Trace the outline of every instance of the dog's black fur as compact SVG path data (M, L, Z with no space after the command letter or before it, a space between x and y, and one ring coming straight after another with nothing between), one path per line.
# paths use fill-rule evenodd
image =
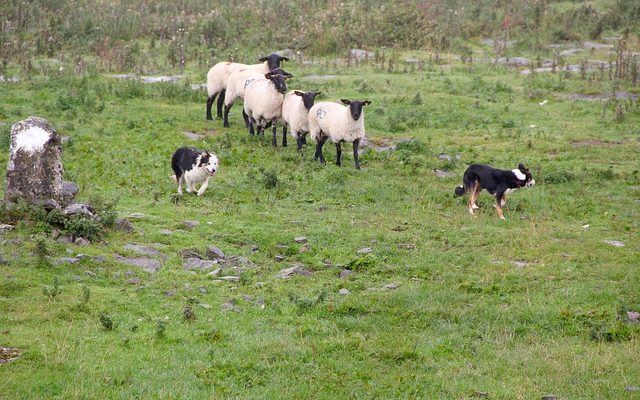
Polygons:
M461 196L468 192L471 192L469 203L469 213L474 214L474 209L478 208L475 202L481 190L485 189L491 194L495 196L496 202L495 206L498 216L502 219L504 219L501 207L505 204L505 196L508 191L527 186L533 186L535 182L529 169L520 163L517 170L503 170L494 168L488 165L480 164L473 164L468 167L463 176L463 185L456 187L455 192L456 196Z
M208 164L211 156L208 152L198 150L192 147L181 147L176 150L172 157L172 168L175 174L176 179L180 179L184 172L188 171L195 167L200 167ZM199 157L199 162L196 166L198 159Z

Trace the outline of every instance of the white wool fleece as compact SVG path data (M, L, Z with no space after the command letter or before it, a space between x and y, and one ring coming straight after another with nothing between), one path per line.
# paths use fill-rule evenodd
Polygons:
M357 121L352 119L350 112L349 107L341 104L330 102L318 102L309 111L309 116L308 120L311 137L317 142L321 131L330 138L333 143L337 143L342 141L351 142L365 137L364 116L364 110Z
M281 117L283 100L284 96L275 89L272 81L263 77L252 82L245 90L244 106L244 110L247 115L259 123L273 121L278 121Z
M290 134L295 138L300 131L305 133L309 132L309 123L308 119L309 111L305 107L302 97L295 94L293 90L285 95L282 107L282 119L288 126L290 130Z
M264 75L269 71L268 63L266 61L262 63L249 65L240 63L222 62L216 64L207 72L207 89L209 97L226 89L229 76L234 72L243 69L251 69Z

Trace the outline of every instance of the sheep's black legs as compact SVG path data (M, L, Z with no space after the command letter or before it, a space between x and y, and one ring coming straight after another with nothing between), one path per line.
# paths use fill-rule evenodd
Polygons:
M297 146L297 150L300 151L302 150L302 144L303 146L302 140L303 142L303 138L299 133L296 137Z
M248 127L249 125L249 118L245 111L244 112L244 108L243 107L242 114L245 123L245 127Z
M206 119L209 120L213 120L211 110L216 97L216 94L213 95L207 98L206 109Z
M224 119L223 126L225 127L229 127L229 123L228 118L229 112L232 105L225 105L224 108Z
M217 117L221 119L223 119L222 109L223 109L224 102L226 90L222 90L219 95L217 103Z
M287 133L286 124L283 124L283 132L282 145L283 147L287 147Z
M302 134L301 139L302 144L305 145L307 144L306 137L306 133L304 134Z
M341 156L342 152L341 147L341 142L337 142L336 145L336 155L337 153L336 160L336 164L337 166L341 166Z
M272 145L273 147L277 147L277 124L275 123L273 123L272 128Z
M249 121L248 126L249 133L252 137L254 134L254 125L253 121Z
M358 155L358 151L360 139L356 139L353 143L353 152L355 163L355 168L359 170L360 169L360 165Z
M316 147L316 151L315 153L314 160L318 160L318 158L323 165L325 161L325 160L322 153L322 147L325 142L328 138L327 136L323 136L323 137L318 139Z

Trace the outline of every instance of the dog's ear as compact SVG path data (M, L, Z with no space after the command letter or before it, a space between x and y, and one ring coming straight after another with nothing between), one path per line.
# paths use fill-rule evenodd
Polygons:
M523 172L527 171L527 170L523 163L521 163L518 165L518 169Z

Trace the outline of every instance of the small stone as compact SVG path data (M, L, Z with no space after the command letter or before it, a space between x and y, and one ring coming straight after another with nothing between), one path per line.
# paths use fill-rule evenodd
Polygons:
M203 308L206 309L211 309L212 307L212 306L206 303L198 303L198 306Z
M297 237L293 240L297 243L305 243L307 242L307 238L303 236L299 236L301 237Z
M369 247L365 247L358 250L357 251L358 254L368 254L372 253L373 250Z
M72 243L72 241L71 237L67 236L60 236L55 240L60 243L64 243L67 244Z
M175 291L166 291L165 290L164 295L168 297L172 297L176 295Z
M289 246L287 244L279 243L275 245L276 248L285 249L287 249Z
M243 300L248 302L252 302L254 300L253 296L247 295L242 295Z
M445 171L437 169L434 169L433 171L438 178L447 178L454 177L457 175L454 173Z
M133 285L139 285L141 282L142 281L138 278L132 278L127 280L127 283Z
M206 254L208 258L213 259L224 259L225 255L223 251L215 246L211 245L207 246L207 250Z
M127 219L121 218L115 219L114 228L122 232L129 233L130 233L134 231L134 227L133 226Z
M191 140L201 140L205 138L205 136L192 132L188 132L186 131L182 133L186 136L184 137L186 137Z
M388 284L383 286L384 289L391 290L397 289L400 286L396 283L390 283Z
M185 259L192 258L204 259L205 258L201 255L200 255L198 251L194 249L182 249L178 254L181 258Z
M195 270L204 271L212 269L218 264L215 260L204 260L197 258L187 258L183 263L183 270Z
M254 244L250 246L250 250L251 252L255 252L259 251L259 247L256 245Z
M281 255L276 255L274 258L276 262L280 262L284 260L285 260L285 256Z
M449 161L450 161L454 158L451 155L443 153L442 153L438 155L438 159Z
M162 229L158 232L163 235L168 236L173 234L173 231L172 231L168 229Z
M167 259L167 256L161 252L155 249L141 245L137 244L125 244L123 247L128 250L132 251L141 255L155 257L163 259Z
M230 256L225 259L226 264L232 267L236 268L245 269L254 268L256 265L251 261L247 258L242 256Z
M416 247L416 245L412 243L402 243L398 245L398 248L401 249L410 250L414 250Z
M78 246L85 246L90 245L90 242L87 240L81 237L79 237L75 239L73 243Z
M197 288L199 289L198 290L203 294L207 294L207 292L208 292L206 287L205 286L201 286Z
M188 229L191 229L199 225L199 223L198 221L190 220L186 220L184 221L183 221L182 225Z
M515 267L522 268L526 267L532 264L533 263L525 260L513 260L512 263Z
M98 275L95 272L91 271L85 271L85 274L91 277L95 277Z
M474 392L475 396L480 397L482 397L483 398L488 396L488 393L486 392L476 391Z
M0 364L3 364L15 361L17 359L21 356L22 352L20 349L11 347L0 347Z
M146 257L130 258L124 257L116 254L114 256L115 260L122 263L135 266L145 271L150 273L154 273L158 271L162 267L162 263L158 260Z
M301 266L294 266L289 268L279 271L276 277L282 279L288 279L293 276L296 275L307 276L311 276L312 274L311 272L305 269Z
M640 322L640 312L632 311L627 311L627 315L629 322L636 323Z
M135 272L131 270L127 270L124 272L125 276L131 276L135 275Z
M106 257L104 256L100 256L94 256L92 259L93 261L98 263L102 263L106 261Z
M609 244L615 247L623 247L625 246L623 242L618 240L603 240L603 243Z
M207 275L212 277L216 277L222 272L222 268L218 268L208 273Z
M240 281L240 276L225 276L218 278L225 281L229 281L236 282Z
M63 209L63 213L66 215L85 215L89 217L93 217L94 215L92 209L91 211L91 206L81 203L73 203Z
M146 217L147 216L143 213L135 212L129 215L130 218L137 219L141 219Z
M637 392L640 391L640 386L627 386L626 388L625 386L625 391L633 392Z
M340 271L339 276L341 278L346 278L352 275L353 273L353 271L346 269L344 269Z
M339 289L338 293L341 295L346 295L350 294L350 291L349 290L345 288L340 288L342 289Z
M241 311L240 308L230 303L223 303L221 306L221 310L227 312L239 312Z
M556 400L556 395L544 395L543 397L542 395L542 400Z
M311 250L311 247L309 243L306 243L299 247L299 253L303 253L308 251Z
M0 224L0 232L6 232L10 231L14 229L14 226L12 225L4 224Z
M73 257L63 257L58 259L57 259L56 263L59 264L73 264L77 263L81 261L79 258Z

